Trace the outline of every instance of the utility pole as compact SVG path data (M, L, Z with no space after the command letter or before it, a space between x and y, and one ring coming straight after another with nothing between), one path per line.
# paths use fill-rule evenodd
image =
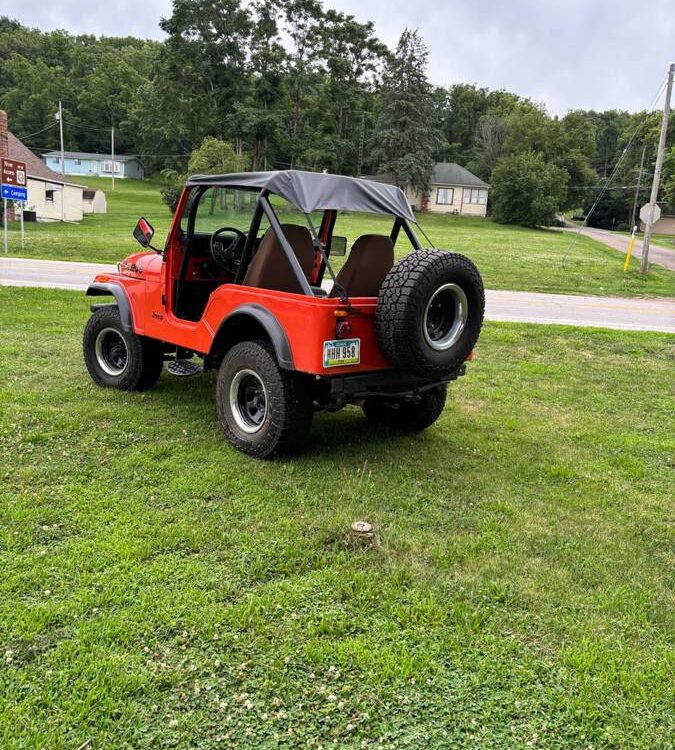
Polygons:
M114 125L112 125L111 130L111 148L112 166L112 191L116 190L115 189L115 132Z
M648 258L654 213L657 200L660 182L670 110L670 106L673 83L673 79L675 74L675 63L670 64L660 136L650 197L650 206L648 214L648 220L645 224L645 229L643 239L643 246L640 267L640 273L647 273L649 266Z
M631 216L630 226L631 232L636 225L636 215L642 176L643 172L643 168L646 150L646 144L645 144L642 151L640 165L638 173L637 182Z
M61 222L65 221L65 166L64 147L62 105L61 99L59 102L59 107L58 114L60 137L60 158L62 182L61 193Z

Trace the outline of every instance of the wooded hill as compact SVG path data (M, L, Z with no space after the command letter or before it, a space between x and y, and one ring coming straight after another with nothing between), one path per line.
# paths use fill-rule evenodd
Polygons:
M115 124L117 153L138 153L151 171L169 167L185 171L189 155L208 135L230 143L252 169L301 168L352 174L377 172L389 162L382 143L405 128L401 107L424 113L405 137L391 141L410 145L409 165L420 168L420 160L457 161L488 181L509 179L527 169L550 168L549 179L561 187L554 201L562 209L586 206L597 196L597 186L608 176L637 127L643 126L597 214L599 221L628 222L642 147L646 145L646 173L652 170L661 113L572 111L560 118L548 115L543 105L502 90L493 91L463 83L431 88L425 77L426 49L416 32L404 32L398 51L391 51L375 37L373 27L312 0L281 0L275 4L229 0L174 0L172 15L159 23L167 38L162 43L127 37L99 37L29 29L6 17L0 19L0 106L8 111L11 130L37 153L58 147L57 101L63 100L66 149L108 153L111 126ZM675 127L670 128L664 197L675 204ZM640 203L646 200L650 176L644 176Z

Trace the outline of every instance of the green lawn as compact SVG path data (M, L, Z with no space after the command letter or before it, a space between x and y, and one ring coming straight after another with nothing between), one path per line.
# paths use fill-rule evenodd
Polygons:
M637 263L624 275L622 254L586 237L579 238L564 267L561 262L573 236L558 230L536 230L500 225L488 220L451 216L423 215L420 221L436 246L465 253L477 263L489 288L606 295L642 296L675 294L675 273L657 266L653 267L647 277L640 276ZM40 224L27 226L28 241L24 250L20 248L18 227L13 225L10 233L12 254L32 257L115 262L139 248L130 235L139 215L146 215L157 231L157 244L161 247L171 218L167 207L161 203L158 183L151 181L142 182L118 180L115 192L109 190L109 179L93 178L82 181L106 189L109 209L107 215L87 216L81 224ZM347 235L351 243L364 232L389 232L391 221L370 215L351 214L339 216L336 231Z
M651 238L651 243L665 249L675 250L675 234L659 234L655 235L653 234ZM632 235L630 231L614 230L613 233L628 236ZM644 236L642 232L636 232L636 239L642 240Z
M95 748L373 748L670 749L673 735L673 402L669 388L675 378L671 336L487 323L468 375L452 386L447 409L437 425L419 437L375 433L356 408L316 416L309 451L284 462L260 463L241 455L222 441L215 415L212 376L182 380L163 375L156 390L141 395L104 391L92 385L83 367L79 342L89 306L82 294L0 287L0 658L0 748L72 750L91 737ZM364 518L376 525L371 545L350 539L349 523Z

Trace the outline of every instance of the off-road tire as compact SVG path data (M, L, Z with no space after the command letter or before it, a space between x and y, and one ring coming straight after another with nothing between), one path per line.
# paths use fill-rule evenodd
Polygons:
M475 265L466 257L460 254L436 250L418 250L410 254L394 265L387 275L380 289L375 320L378 342L385 357L398 369L429 377L442 377L449 375L460 367L475 346L483 321L485 302L484 288L481 277ZM425 336L425 311L432 298L445 285L460 287L467 299L467 317L458 339L443 351L432 348Z
M256 458L267 458L296 451L304 444L310 429L313 414L312 399L299 374L280 368L270 343L260 340L238 343L230 349L222 360L217 377L216 398L219 418L227 440L241 451ZM259 427L253 424L248 425L249 429L255 428L256 432L247 432L238 424L235 410L239 408L231 403L231 390L236 377L241 377L242 372L251 372L262 383L265 393L264 415Z
M108 305L96 310L89 319L84 329L83 342L83 353L87 369L93 381L100 385L126 391L142 391L153 387L161 374L163 366L163 351L160 342L140 336L131 331L125 331L122 326L118 306ZM106 372L97 353L97 338L105 330L114 331L124 343L126 350L126 364L123 370L117 374Z
M419 402L391 401L381 398L367 398L362 407L365 415L370 423L376 426L382 426L393 430L405 432L420 432L431 426L439 417L442 413L445 405L447 393L446 386L424 392Z

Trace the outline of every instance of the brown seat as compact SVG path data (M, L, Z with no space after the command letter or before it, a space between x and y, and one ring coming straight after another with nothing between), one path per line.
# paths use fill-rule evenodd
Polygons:
M303 290L273 229L270 227L262 238L260 245L248 268L242 285L302 294ZM308 278L314 263L315 252L310 232L307 228L299 225L282 224L281 229L292 248L306 278Z
M356 240L344 265L337 276L337 282L345 291L348 296L377 296L385 277L393 265L394 261L394 250L392 241L389 237L384 235L366 234L361 236ZM331 296L338 296L338 289L334 288L331 292Z

